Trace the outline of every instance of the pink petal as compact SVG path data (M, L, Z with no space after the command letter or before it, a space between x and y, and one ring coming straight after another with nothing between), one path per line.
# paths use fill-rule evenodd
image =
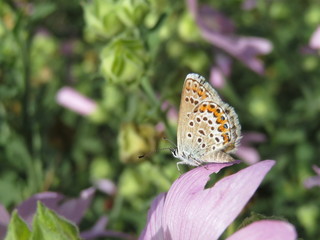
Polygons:
M162 223L162 218L164 202L166 197L166 193L160 193L154 200L148 212L148 215L147 224L140 237L139 240L162 240L164 239L164 235Z
M7 229L7 225L8 225L10 220L10 216L5 207L1 204L0 205L0 239L4 239L4 238L6 234Z
M224 15L224 14L213 8L208 5L201 5L199 9L197 14L201 16L201 24L203 24L206 28L211 30L212 31L216 31L225 34L229 34L234 33L235 29L235 25L232 20Z
M59 207L56 211L59 214L63 216L69 220L77 224L80 222L88 208L95 193L95 189L92 187L81 191L80 196L81 197L72 199L66 201L62 204Z
M316 55L317 55L317 50L313 48L312 48L309 46L304 46L300 47L299 51L301 54Z
M211 173L217 172L222 168L231 164L210 164L196 168L182 175L179 179L175 181L168 192L164 206L162 222L165 233L165 239L182 239L186 240L207 239L217 239L229 225L237 216L256 190L266 174L275 163L273 160L266 160L246 168L217 182L212 188L203 189L208 180Z
M10 220L10 216L5 207L1 204L0 205L0 225L3 226L7 226Z
M157 123L157 125L155 127L156 131L160 133L164 132L166 128L163 122L161 122Z
M245 162L250 165L258 162L259 160L260 162L260 156L256 149L252 148L254 147L249 147L241 145L238 149L236 153L236 155L240 157Z
M273 48L272 42L268 40L263 38L257 37L240 37L239 46L240 44L240 49L244 49L248 47L252 49L248 49L246 50L250 50L252 55L263 54L267 54L271 52Z
M222 49L231 55L237 58L254 71L261 74L263 73L263 65L261 61L256 57L261 54L265 54L269 53L272 49L272 45L270 41L262 38L252 37L226 36L217 32L209 31L206 29L200 27L201 31L203 37L217 47Z
M196 168L184 174L174 182L169 191L166 198L162 220L163 227L165 227L165 239L198 239L195 235L199 234L199 239L204 239L200 233L207 224L201 226L203 219L198 224L198 217L203 218L202 213L209 213L204 204L203 203L203 199L193 199L197 196L201 198L202 194L208 193L203 191L204 187L209 179L209 174L219 172L222 168L233 165L233 163L225 163L221 164L208 164L208 165ZM193 235L191 233L193 229L196 229ZM212 207L212 204L208 205Z
M309 188L308 189L316 186L320 186L320 168L318 166L314 165L313 164L313 169L316 173L318 175L310 177L304 181L304 184L305 188Z
M21 217L27 222L29 226L31 226L32 220L37 207L37 202L40 201L47 207L53 210L62 216L75 223L79 223L88 207L91 202L95 189L93 188L89 188L82 191L80 198L71 199L63 202L67 198L63 195L58 193L52 192L45 192L34 195L25 201L17 207L18 212Z
M115 194L117 189L115 184L110 180L106 179L100 179L95 182L95 187L99 190L109 195L113 195Z
M198 1L196 0L187 0L187 5L191 14L195 17L197 15L198 7Z
M258 142L265 142L266 140L266 136L264 134L256 132L246 132L242 134L244 135L243 136L241 140L241 144L245 144L243 145L253 142L253 143Z
M297 239L297 234L295 229L292 225L288 223L283 221L273 220L262 220L253 223L241 229L228 238L226 240L262 240L260 239L267 240L293 240Z
M40 201L47 207L53 210L57 210L59 208L59 204L65 197L61 194L53 192L42 192L44 193L39 193L34 195L25 201L20 204L17 208L18 213L26 222L29 226L31 226L32 220L37 207L37 202Z
M211 68L210 77L210 82L213 86L213 87L217 88L221 88L223 87L225 83L225 79L223 74L221 70L217 67L215 67L215 66Z
M88 240L92 239L92 240L100 238L108 239L112 238L113 239L125 239L130 240L137 239L131 236L131 235L120 232L106 230L106 227L108 223L108 217L104 216L101 216L92 228L88 230L80 232L82 233L80 234L82 239Z
M69 109L82 115L89 115L93 113L96 109L97 108L97 104L92 100L84 96L72 88L70 87L62 87L58 92L56 98L57 103Z
M242 4L242 9L245 10L251 10L255 8L257 3L256 4L256 0L244 0Z
M163 111L167 111L167 116L169 120L171 120L176 121L178 118L178 112L176 108L172 106L173 105L168 102L169 101L164 101L161 107L161 108Z
M257 58L258 55L265 54L269 53L272 49L272 44L270 41L263 38L253 37L244 37L238 36L234 34L229 33L227 34L221 31L218 31L211 28L205 23L209 22L199 13L197 0L188 0L188 6L196 21L199 26L203 38L210 42L215 46L225 51L231 55L238 59L242 62L248 67L259 74L263 74L264 70L263 64L261 60ZM212 20L214 17L212 15Z
M317 173L315 174L320 175L320 168L318 166L314 165L313 166L313 170Z
M314 33L313 33L309 42L310 47L314 49L320 49L320 26L318 26Z
M317 186L320 186L320 176L312 176L314 177L310 177L304 181L304 186L309 189Z
M215 60L217 65L225 76L229 76L231 72L231 69L232 61L230 57L228 55L220 53L221 54L216 54Z

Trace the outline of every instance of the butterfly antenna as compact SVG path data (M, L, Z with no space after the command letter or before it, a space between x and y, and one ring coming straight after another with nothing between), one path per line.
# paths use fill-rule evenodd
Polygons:
M164 150L168 150L173 151L173 148L159 148L161 149L157 149L155 150L142 155L139 155L138 157L139 159L151 156L151 154Z
M169 139L165 137L163 137L163 141L164 140L168 142L176 148L177 148L177 145Z

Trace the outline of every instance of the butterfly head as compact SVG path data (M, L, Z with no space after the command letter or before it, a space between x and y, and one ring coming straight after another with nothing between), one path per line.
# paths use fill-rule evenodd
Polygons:
M179 158L180 155L178 151L178 148L175 148L171 149L172 156L173 155L175 158Z

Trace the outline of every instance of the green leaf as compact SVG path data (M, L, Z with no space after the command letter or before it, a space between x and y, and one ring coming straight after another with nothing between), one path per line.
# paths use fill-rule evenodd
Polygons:
M43 19L52 13L57 9L57 7L55 3L51 3L47 2L46 3L42 3L34 4L34 7L33 14L30 16L31 20L35 21L39 21L39 20Z
M33 223L33 230L31 240L80 240L79 232L76 226L64 218L58 215L53 211L47 208L39 201L37 207L37 212L34 218Z
M111 67L111 72L116 76L120 76L123 71L125 62L124 61L123 57L119 55L116 55L114 59L114 61Z
M12 216L9 225L7 234L5 240L25 240L29 239L31 234L26 223L20 218L16 210L12 213Z

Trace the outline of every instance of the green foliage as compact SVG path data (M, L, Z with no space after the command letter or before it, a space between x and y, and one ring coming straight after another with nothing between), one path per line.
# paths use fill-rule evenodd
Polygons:
M80 240L79 233L77 227L65 219L59 216L54 212L45 207L40 203L38 203L38 208L32 224L33 228L32 233L32 239L55 240L53 239L59 240L57 239L68 240Z
M81 225L81 229L88 229L103 213L109 216L109 229L139 235L145 223L147 211L151 201L158 193L166 191L180 173L176 169L175 160L168 151L152 152L156 149L172 147L169 142L163 141L163 135L175 143L177 120L174 115L179 106L181 89L184 78L189 72L197 72L209 79L210 69L216 62L215 56L222 51L203 39L199 29L184 1L142 0L45 1L20 2L9 0L0 2L0 203L11 210L21 202L36 193L46 191L57 191L69 196L77 196L81 190L92 185L94 180L101 178L110 178L118 187L117 195L111 199L102 194L96 196L90 209ZM308 177L316 175L312 169L312 165L319 165L320 146L320 69L319 52L304 55L300 50L307 45L312 34L319 24L320 8L317 0L297 1L257 1L256 7L247 11L241 9L242 1L203 1L234 21L237 35L262 37L271 41L274 51L259 58L265 65L265 75L256 75L238 60L233 60L231 76L226 77L226 85L218 90L224 100L235 108L244 132L254 131L265 134L268 141L251 145L260 153L262 159L274 159L278 162L266 179L249 206L239 218L245 218L252 211L268 216L281 216L296 226L300 237L306 239L316 239L320 234L317 224L320 220L317 209L320 198L319 188L306 189L303 184ZM46 237L60 239L53 234L77 234L76 229L61 221L50 211L39 207L32 234L15 212L11 220L7 239L27 238L55 228ZM56 97L58 90L68 85L96 102L98 110L89 116L81 116L57 104ZM237 220L234 225L240 225L241 220ZM144 153L147 157L137 158Z
M15 210L12 216L9 227L5 240L81 240L77 227L65 219L59 216L54 212L45 207L44 205L39 202L37 207L37 211L34 217L32 225L32 230L31 232L25 222L24 223Z
M27 225L19 216L17 212L18 211L14 211L12 215L11 219L5 240L26 240L30 239L31 235L31 231L29 229Z

